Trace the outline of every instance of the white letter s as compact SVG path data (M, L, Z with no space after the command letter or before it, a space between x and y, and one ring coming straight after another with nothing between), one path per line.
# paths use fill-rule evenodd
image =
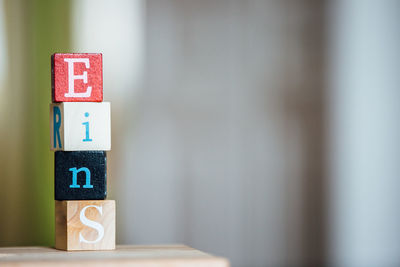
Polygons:
M82 234L80 232L79 235L79 241L82 242L91 244L96 243L101 240L104 236L104 227L99 223L88 219L85 215L85 213L86 209L91 207L96 208L99 212L101 216L102 214L102 206L88 205L81 210L80 215L80 219L82 223L83 224L90 227L95 229L98 233L98 237L93 241L89 241L83 238Z

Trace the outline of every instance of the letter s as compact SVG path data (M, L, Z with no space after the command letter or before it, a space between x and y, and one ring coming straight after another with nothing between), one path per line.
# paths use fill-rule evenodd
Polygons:
M99 242L104 236L104 228L100 223L90 220L85 216L85 212L87 208L91 208L89 207L96 208L99 212L101 216L102 214L102 208L101 206L89 205L83 208L80 213L80 219L83 224L90 227L95 229L98 233L98 236L95 240L91 241L85 240L81 233L79 233L79 241L85 243L91 244Z

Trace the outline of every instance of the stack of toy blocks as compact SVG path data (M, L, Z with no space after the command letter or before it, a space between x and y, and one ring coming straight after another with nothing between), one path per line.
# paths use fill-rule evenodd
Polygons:
M65 250L106 250L115 249L115 200L105 200L107 193L107 170L106 151L111 150L111 130L110 103L103 101L102 54L66 54L56 53L51 56L52 82L52 103L50 109L50 120L51 150L55 151L55 195L56 237L55 248Z

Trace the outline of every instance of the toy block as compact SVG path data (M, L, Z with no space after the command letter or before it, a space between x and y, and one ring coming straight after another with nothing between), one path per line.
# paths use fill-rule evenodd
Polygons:
M50 104L50 122L51 150L73 151L88 150L96 150L107 151L111 149L111 129L110 106L109 102L94 103L80 102L66 102L62 103Z
M55 248L63 250L111 250L115 249L115 200L68 201L55 201L55 229L56 233Z
M53 102L101 102L103 99L103 85L102 62L102 54L84 53L56 53L51 56L52 91L52 98Z
M106 169L106 152L102 151L76 151L72 152L58 151L55 154L55 200L102 200L106 198L107 191L106 188L106 178L107 174Z

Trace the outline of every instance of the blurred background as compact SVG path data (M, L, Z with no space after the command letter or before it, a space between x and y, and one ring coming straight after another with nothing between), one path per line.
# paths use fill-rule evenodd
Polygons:
M53 154L49 149L49 104L51 100L50 55L55 52L102 52L104 67L104 100L112 102L112 151L108 153L109 199L117 200L117 244L150 244L183 243L216 255L228 257L234 266L400 266L400 87L400 1L346 0L331 1L217 0L87 0L83 1L23 0L0 0L0 246L39 245L54 246Z

